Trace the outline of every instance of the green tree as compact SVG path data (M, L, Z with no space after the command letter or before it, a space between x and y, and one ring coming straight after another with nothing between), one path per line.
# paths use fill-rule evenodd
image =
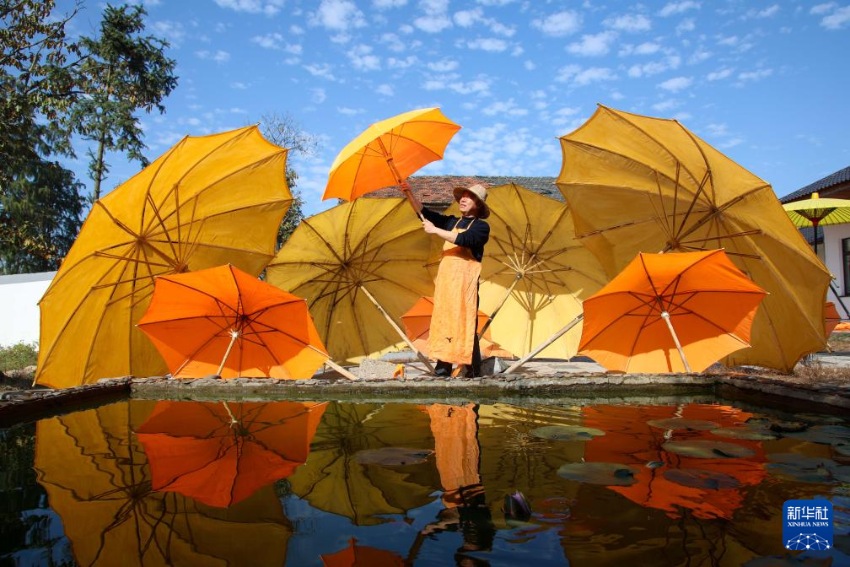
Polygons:
M26 272L56 269L79 229L82 206L79 194L81 186L70 171L63 168L52 156L73 154L69 136L56 119L73 104L72 71L78 59L78 47L66 38L65 25L76 13L76 8L62 17L55 17L53 0L0 0L0 133L0 273Z
M294 153L307 156L314 154L318 146L318 142L315 136L304 131L291 115L287 114L281 115L273 113L261 116L261 131L266 138L277 145L289 149L287 162L286 179L293 197L293 201L282 222L278 233L277 248L279 249L292 233L304 217L302 208L303 200L300 191L296 189L298 174L292 166L289 158Z
M75 69L75 77L80 95L72 107L69 117L70 127L85 139L94 143L94 148L89 151L89 174L93 182L92 202L100 198L102 182L109 170L105 157L105 151L123 152L144 167L149 163L142 152L145 148L137 110L166 112L163 101L177 85L177 77L173 74L176 63L163 53L169 45L165 40L150 35L144 36L146 10L141 6L126 6L114 7L108 4L103 13L99 37L82 37L79 43L84 57Z

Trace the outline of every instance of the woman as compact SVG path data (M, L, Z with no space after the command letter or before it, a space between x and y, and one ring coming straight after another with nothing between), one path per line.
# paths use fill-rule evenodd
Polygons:
M489 238L490 228L485 220L491 212L486 204L487 192L483 185L475 184L467 188L460 187L454 188L454 197L458 204L462 217L439 214L418 205L423 218L423 227L426 233L436 235L444 240L443 251L435 283L434 304L428 342L429 355L437 360L435 373L439 376L448 376L452 374L452 364L459 365L456 375L463 370L460 365L466 366L464 374L468 377L480 377L481 356L477 333L478 287L484 248Z

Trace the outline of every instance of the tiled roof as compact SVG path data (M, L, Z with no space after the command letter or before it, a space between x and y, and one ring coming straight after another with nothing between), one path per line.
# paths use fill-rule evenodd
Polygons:
M469 186L478 182L488 188L508 184L512 182L533 191L560 200L564 200L556 186L554 177L518 177L496 176L458 176L447 175L443 176L413 176L407 179L414 194L423 204L435 207L447 207L453 200L453 188L460 186ZM372 197L395 197L402 195L397 186L384 188L366 195Z
M850 166L849 166L812 183L779 199L783 203L799 200L803 198L809 198L811 193L823 191L844 183L850 182Z

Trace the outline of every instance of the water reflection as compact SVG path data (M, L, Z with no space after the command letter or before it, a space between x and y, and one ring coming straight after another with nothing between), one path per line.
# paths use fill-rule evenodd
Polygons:
M272 487L256 492L253 496L226 510L211 507L181 495L153 490L149 467L141 445L132 433L153 410L152 404L123 402L38 422L36 433L35 467L39 482L46 490L50 507L60 516L77 565L168 565L245 564L244 559L249 556L258 565L281 565L285 562L286 544L292 530Z
M63 541L27 543L22 536L0 560L15 557L14 563L49 563L157 565L352 565L372 556L407 565L750 565L824 559L848 565L848 483L850 430L843 419L717 404L629 405L391 404L263 402L161 402L131 401L38 421L33 464L47 500L39 510L17 510L17 518L56 518L51 527ZM786 552L782 545L782 504L786 499L829 498L836 509L836 549L827 554ZM530 515L505 514L505 497L520 492L530 504ZM20 560L29 544L30 558L42 553L43 561ZM24 534L26 530L6 528L4 534Z
M212 403L190 402L160 402L136 432L149 461L154 490L179 493L211 506L228 507L245 499L258 490L290 475L307 460L313 438L327 403L270 402L224 402Z

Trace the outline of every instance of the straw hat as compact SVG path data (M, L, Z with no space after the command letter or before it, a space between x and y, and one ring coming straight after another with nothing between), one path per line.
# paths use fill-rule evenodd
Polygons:
M486 203L487 193L487 189L481 184L474 184L469 187L455 187L453 190L454 200L459 201L464 192L468 191L474 196L477 206L478 218L485 219L490 216L490 210Z

